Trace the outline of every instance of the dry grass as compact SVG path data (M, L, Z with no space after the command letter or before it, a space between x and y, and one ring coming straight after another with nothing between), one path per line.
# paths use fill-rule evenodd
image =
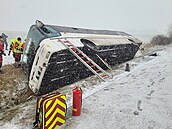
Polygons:
M32 93L28 87L28 84L27 79L24 73L22 68L16 68L12 65L6 65L2 67L2 70L3 74L0 74L0 109L10 108L12 106L17 105L26 101L27 101L27 99Z
M143 44L142 47L143 48L147 49L155 46L154 44L150 43L145 43L147 44Z
M16 68L12 65L6 65L2 67L2 70L3 74L0 74L0 90L4 90L10 88L12 86L13 88L14 84L15 86L17 81L21 82L21 81L26 79L26 76L25 76L23 71L22 68Z

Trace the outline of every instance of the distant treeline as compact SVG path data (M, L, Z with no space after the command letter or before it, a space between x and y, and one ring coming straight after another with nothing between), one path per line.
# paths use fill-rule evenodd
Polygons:
M172 24L171 24L168 29L168 35L166 36L161 34L157 35L152 38L150 43L151 43L155 45L166 45L172 43Z

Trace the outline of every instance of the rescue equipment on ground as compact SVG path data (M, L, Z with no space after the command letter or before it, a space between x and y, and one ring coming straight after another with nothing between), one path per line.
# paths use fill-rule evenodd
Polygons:
M54 93L47 94L42 96L37 99L36 117L35 119L34 126L37 127L41 129L54 129L64 124L66 120L65 119L67 106L66 105L66 95L62 94L58 92L52 92Z
M74 87L73 92L73 106L72 115L75 116L79 116L81 113L82 99L82 89L78 87Z
M130 67L128 63L127 63L125 68L125 72L126 71L130 72Z

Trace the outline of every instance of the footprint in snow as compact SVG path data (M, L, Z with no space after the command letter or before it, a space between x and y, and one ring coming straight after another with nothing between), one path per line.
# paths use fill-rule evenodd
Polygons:
M148 95L147 93L148 96L145 98L150 99L151 99L151 95L156 91L152 90L151 91Z
M140 100L139 99L137 106L138 110L141 111L144 109L141 109L141 105L142 101Z

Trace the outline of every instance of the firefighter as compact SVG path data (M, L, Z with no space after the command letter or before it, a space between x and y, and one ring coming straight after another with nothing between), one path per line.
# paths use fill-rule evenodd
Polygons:
M7 51L8 49L8 45L7 40L8 36L6 34L2 33L2 40L3 46L6 45L5 49L6 48Z
M22 41L20 37L18 37L14 44L14 51L15 63L14 65L15 67L19 67L21 64L20 59L21 61L21 55L23 52L22 46L22 42L20 41Z
M24 48L26 44L26 39L25 39L22 45L22 48L24 52Z
M1 69L3 60L3 56L2 58L3 55L6 56L5 52L4 54L4 49L2 41L2 36L0 36L0 73L2 73Z
M14 52L14 45L16 41L17 40L13 39L11 40L10 49L8 55L9 57L12 50L13 56L15 59Z

